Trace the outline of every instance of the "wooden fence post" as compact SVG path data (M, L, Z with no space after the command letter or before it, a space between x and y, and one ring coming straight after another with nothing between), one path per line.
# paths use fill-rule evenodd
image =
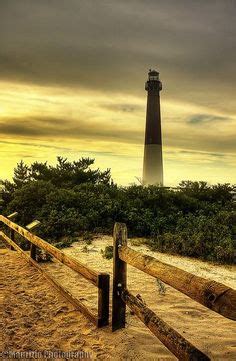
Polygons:
M36 244L35 246L32 242L30 245L30 257L35 261L36 261L37 249ZM26 228L27 229L32 233L33 229L34 229L40 225L41 223L40 221L36 220L34 220L34 221L27 225Z
M32 259L36 261L36 259L37 249L35 245L31 243L30 248L30 256Z
M113 287L112 310L112 331L114 331L125 327L125 321L126 303L122 300L121 295L122 290L126 289L127 281L127 266L126 262L122 261L119 257L118 251L119 247L127 245L127 226L123 223L115 223L114 227L113 238Z
M12 229L10 229L10 238L14 243L15 241L15 231ZM10 246L10 250L14 250L14 248L11 244Z
M101 327L105 326L109 324L109 296L110 282L110 278L109 274L104 273L98 275L98 314L97 327Z
M16 219L18 215L18 212L15 212L11 214L6 217L12 221ZM10 237L13 242L15 242L15 231L12 229L10 229ZM10 250L15 250L13 246L11 244L10 246Z

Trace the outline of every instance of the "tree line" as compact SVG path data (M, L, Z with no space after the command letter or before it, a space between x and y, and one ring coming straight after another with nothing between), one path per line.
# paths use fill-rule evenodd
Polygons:
M66 158L58 157L55 167L46 163L35 162L29 166L22 161L16 165L12 181L2 180L1 202L2 213L6 215L14 211L19 211L19 217L17 222L23 226L35 219L39 219L42 223L39 235L58 246L67 246L77 237L84 232L111 233L115 221L126 222L129 232L129 236L145 238L145 242L153 249L164 252L180 254L219 262L230 263L235 263L236 227L236 207L233 196L236 189L234 185L226 184L209 185L205 182L182 181L176 189L171 189L155 186L144 187L140 185L133 185L125 187L119 186L112 181L110 169L103 171L95 167L95 159L84 158L70 162Z

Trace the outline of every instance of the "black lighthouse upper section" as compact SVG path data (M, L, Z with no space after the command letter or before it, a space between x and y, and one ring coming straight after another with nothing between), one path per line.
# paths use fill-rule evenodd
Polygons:
M162 148L161 121L160 106L160 92L162 88L162 84L159 78L159 73L154 70L150 70L148 74L148 79L145 85L145 89L147 90L147 105L146 120L145 143L144 150L143 173L143 181L142 179L144 185L163 185L163 171Z
M145 89L148 93L147 102L146 125L145 140L145 144L155 144L162 145L161 128L160 102L159 92L162 90L162 84L159 78L159 73L154 70L149 70L147 83L146 81L145 85Z

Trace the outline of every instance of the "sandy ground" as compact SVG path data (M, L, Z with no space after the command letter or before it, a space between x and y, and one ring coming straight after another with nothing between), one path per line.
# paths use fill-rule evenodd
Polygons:
M0 250L0 287L1 291L0 306L0 328L1 332L0 343L0 351L34 351L38 350L55 351L82 351L89 352L92 358L100 358L105 360L113 349L103 339L103 334L81 314L72 306L59 295L38 271L24 260L14 251L6 251Z
M2 319L3 337L1 350L41 350L84 351L91 352L92 358L120 360L175 360L174 356L161 344L138 319L127 310L127 325L126 329L111 333L110 327L98 330L82 315L63 299L57 293L33 267L29 265L13 251L0 251L0 262L1 272L0 285L2 305L0 309L3 314ZM155 279L131 267L128 267L128 288L135 295L140 294L149 307L186 338L214 360L231 360L236 359L236 327L235 323L205 308L169 286L165 286L165 293L161 294L159 285ZM184 257L174 256L149 251L145 246L132 246L132 248L154 256L162 261L176 266L203 277L213 279L236 289L236 266L220 266ZM52 262L43 266L62 284L89 307L96 312L97 297L97 289L77 274L61 264ZM82 241L74 243L72 247L64 249L65 252L97 270L112 273L112 260L107 260L102 257L101 250L112 243L112 237L104 236L96 239L89 245Z

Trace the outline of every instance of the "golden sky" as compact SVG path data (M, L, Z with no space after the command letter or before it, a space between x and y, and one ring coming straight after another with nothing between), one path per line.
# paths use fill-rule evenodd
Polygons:
M0 4L0 179L11 178L15 164L22 159L28 164L36 160L55 163L57 154L74 160L82 156L95 158L97 166L103 169L110 168L115 181L124 185L136 182L136 177L142 176L142 166L146 100L144 85L149 67L159 69L163 87L161 97L164 167L164 181L166 185L174 185L184 179L205 180L212 183L236 181L236 112L235 94L236 75L235 68L235 4L231 1L170 1L146 1L132 0L128 1L62 0L9 0Z

